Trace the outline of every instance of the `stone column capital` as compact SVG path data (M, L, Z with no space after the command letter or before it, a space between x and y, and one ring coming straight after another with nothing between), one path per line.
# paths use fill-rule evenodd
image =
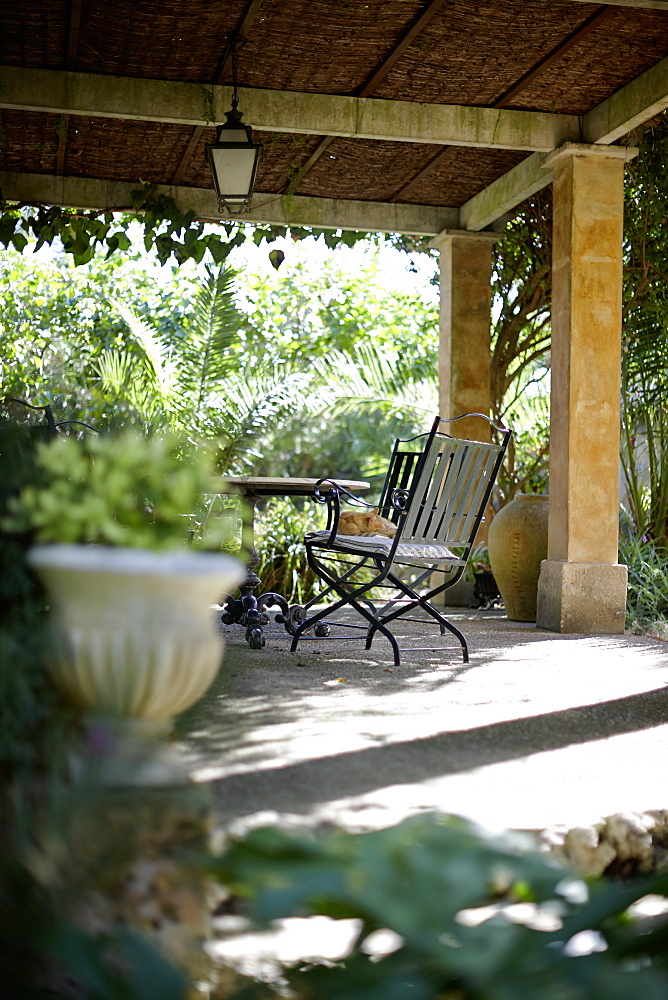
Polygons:
M467 242L480 242L492 244L504 238L504 233L493 232L488 230L477 231L449 229L444 229L431 239L429 243L430 248L440 249L450 241L457 240L461 240Z
M551 169L556 162L567 157L582 156L588 157L621 159L626 162L636 157L639 151L638 147L631 147L611 145L603 145L568 142L548 153L542 164L543 169Z

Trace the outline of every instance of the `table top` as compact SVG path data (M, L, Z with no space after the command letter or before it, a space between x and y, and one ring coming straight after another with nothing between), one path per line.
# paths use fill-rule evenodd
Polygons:
M215 491L222 494L237 492L247 495L260 496L308 496L313 494L314 488L319 480L315 478L281 477L226 476L222 487L218 486ZM370 486L369 482L349 480L336 477L329 477L337 484L352 492L368 490ZM323 492L328 487L323 484Z

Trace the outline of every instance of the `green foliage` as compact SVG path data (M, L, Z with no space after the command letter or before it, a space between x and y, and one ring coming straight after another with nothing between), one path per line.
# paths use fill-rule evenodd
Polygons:
M380 259L370 247L367 262L354 275L345 271L336 256L317 268L305 262L289 263L278 273L241 279L241 305L247 315L243 333L248 352L269 351L317 374L319 384L327 387L321 394L321 405L310 410L307 421L301 415L287 416L268 442L255 469L263 474L332 475L371 480L375 487L382 477L395 436L418 431L437 408L438 317L435 296L405 292L400 285L391 291L383 286Z
M143 229L143 243L146 250L154 252L162 265L174 259L179 266L187 261L201 262L208 253L215 264L223 263L233 248L246 241L250 229L250 237L256 244L273 242L277 237L289 233L295 242L316 234L331 250L340 245L349 247L362 240L369 240L369 234L362 231L336 230L314 233L313 229L300 227L289 230L285 227L259 226L246 227L241 223L220 221L216 226L225 236L219 236L211 224L201 223L192 209L181 210L170 196L159 192L155 184L139 182L139 186L130 193L131 209L124 212L76 210L27 202L15 204L0 201L0 245L21 252L32 244L35 250L59 241L76 265L87 264L98 252L105 251L107 259L115 254L125 254L132 248L128 230L134 222ZM420 238L409 241L399 236L386 236L392 244L409 252L416 249L427 249L427 241ZM203 88L206 118L211 99L210 92Z
M469 581L473 581L475 577L475 573L491 572L491 565L489 557L487 542L481 541L474 546L471 552L469 560L465 569L464 578Z
M524 391L509 409L506 416L513 431L506 454L506 458L494 491L494 501L500 507L508 503L518 493L547 493L548 487L550 416L550 401L548 396L539 391L534 394L531 385L527 384Z
M501 241L494 247L492 280L493 308L491 375L491 415L495 422L513 428L513 434L494 495L494 501L498 508L508 503L517 492L544 491L547 475L549 444L549 353L551 338L550 316L551 298L551 195L541 191L522 205L519 212L508 222Z
M402 345L392 347L380 337L372 344L332 335L331 344L347 343L348 349L326 349L326 340L314 332L320 319L304 305L301 332L288 329L289 315L264 331L249 327L233 301L235 274L226 268L208 268L202 285L194 297L187 323L163 336L121 302L114 305L128 324L130 340L124 349L108 348L95 363L103 396L127 408L148 432L166 426L197 437L213 438L217 441L219 469L228 473L251 468L257 474L307 474L312 455L319 465L314 474L359 475L359 465L386 462L397 424L396 413L409 414L410 430L416 425L418 406L434 409L435 381L401 363ZM292 283L282 290L281 308L291 301ZM416 341L415 350L427 353L428 343ZM304 335L307 324L313 335Z
M507 411L525 390L528 378L532 381L540 381L547 366L550 341L552 195L544 191L527 200L516 215L508 222L502 239L495 245L492 276L493 314L491 377L492 381L492 416L496 423L503 422Z
M666 214L666 200L668 196L668 180L665 169L665 159L668 148L668 115L664 112L645 129L640 146L639 156L628 163L626 171L624 234L626 283L624 288L626 321L631 322L636 312L646 307L655 308L664 315L668 302L666 279L668 275L668 218Z
M397 408L435 407L436 316L434 303L402 292L388 293L377 282L379 262L371 262L368 275L352 280L330 265L326 281L298 266L285 267L275 281L243 278L239 292L248 317L233 307L232 271L210 268L196 285L194 268L172 268L167 277L133 255L121 265L116 255L105 261L99 256L75 269L64 254L37 264L11 250L0 259L0 320L4 351L0 366L5 391L37 403L50 402L59 416L88 421L98 428L138 425L149 431L193 424L193 401L206 404L196 417L200 427L191 433L221 438L220 467L239 471L270 462L285 471L285 462L307 461L336 438L337 452L319 462L340 475L339 451L343 450L342 425L352 438L357 463L386 452L391 434L376 449L373 428L384 430L388 415L386 398L403 384L395 400ZM227 339L218 340L206 316L214 290L217 309L228 312ZM362 414L327 418L334 395L346 396ZM340 383L342 375L356 383L346 391L322 393L322 385ZM383 361L386 385L372 372L374 351ZM225 382L215 393L216 361L226 367ZM256 227L252 237L259 242L276 234ZM295 437L304 442L299 454L293 444Z
M639 371L631 377L625 367L622 415L621 455L626 487L626 497L636 531L649 535L665 546L668 535L668 417L665 406L664 375L658 380L661 384L652 379L648 368Z
M117 435L101 436L90 435L81 440L60 436L37 447L34 484L26 485L17 499L9 500L5 529L32 533L37 542L83 544L92 543L140 548L164 549L184 546L188 538L188 518L201 503L201 496L209 490L212 467L209 455L200 447L184 461L183 442L177 439L143 438L130 430ZM209 534L202 541L203 547L221 542Z
M628 537L621 535L619 547L619 560L628 567L628 580L626 618L627 627L636 632L644 633L652 629L656 631L657 636L664 639L668 638L668 560L665 546L646 536Z
M123 214L99 211L85 212L57 207L0 204L0 244L22 251L35 239L34 249L60 241L65 252L71 255L76 265L87 264L99 250L106 251L106 256L130 251L131 243L127 230L133 221L139 223L143 230L143 242L146 250L153 250L162 264L174 258L179 265L187 260L201 261L208 251L216 264L225 260L232 248L245 240L243 228L237 224L221 223L226 240L197 220L194 210L182 212L171 197L158 193L156 185L145 183L131 192L132 211Z
M380 259L370 246L367 263L355 276L344 272L334 256L316 269L302 262L283 269L280 273L246 278L243 283L244 309L248 318L245 325L245 336L251 348L268 344L282 357L294 356L309 360L338 352L349 355L361 345L371 345L394 366L397 378L437 379L438 313L436 299L398 289L390 291L381 286Z
M306 560L303 537L306 532L321 527L313 504L300 509L290 500L272 501L255 519L255 545L261 560L255 570L262 581L262 592L276 592L286 597L289 603L303 604L313 597L316 579Z
M17 781L20 776L62 767L66 738L72 724L71 714L48 679L44 657L44 598L39 584L26 566L25 555L30 542L29 535L0 534L0 678L0 813L3 812L3 782ZM48 429L26 427L2 417L0 421L0 522L6 514L9 504L23 488L34 481L34 447Z
M651 536L663 545L668 534L668 420L665 406L668 365L668 180L665 169L668 152L668 117L664 113L644 135L638 158L629 163L627 171L625 227L625 274L623 312L622 407L622 461L626 482L628 503L637 534Z
M255 460L261 435L288 414L299 414L318 401L316 396L307 397L307 390L316 382L316 373L288 360L283 361L267 350L245 354L239 331L242 319L234 303L233 285L236 274L227 267L205 269L205 279L194 296L188 321L163 335L119 301L115 306L126 322L132 339L126 348L105 350L95 364L101 390L107 399L127 408L149 433L166 427L195 439L210 439L216 442L218 467L227 473L248 467Z
M121 348L124 343L126 327L120 315L109 307L107 296L132 302L136 314L143 319L150 317L152 325L163 336L174 335L177 314L172 303L178 301L180 311L188 315L194 293L194 284L183 269L167 268L160 271L135 254L122 261L117 257L105 260L98 256L88 264L77 267L62 253L46 260L5 250L0 256L0 335L3 347L0 357L0 380L5 393L38 404L50 403L58 419L84 420L99 429L121 424L125 416L101 395L95 376L95 363L106 349Z
M668 985L663 926L650 933L628 916L628 906L649 891L665 894L668 889L667 875L622 887L591 878L587 885L541 856L527 853L507 842L489 838L461 819L420 815L387 830L355 835L329 831L309 840L272 828L257 829L233 843L212 867L223 882L244 899L249 915L259 928L281 918L320 915L358 921L358 933L350 954L335 963L292 966L284 974L296 997L341 1000L435 1000L438 996L462 1000L514 1000L518 997L555 1000L626 1000L633 995L660 1000ZM569 943L583 932L597 932L605 949L578 956ZM373 955L372 934L385 928L396 934L394 951ZM279 996L281 984L266 994Z

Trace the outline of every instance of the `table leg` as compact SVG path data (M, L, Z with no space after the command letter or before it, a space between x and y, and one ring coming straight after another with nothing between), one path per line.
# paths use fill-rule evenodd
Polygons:
M268 592L256 597L254 592L261 582L254 570L259 562L259 557L254 545L254 528L255 506L258 495L249 491L244 493L244 499L248 502L244 505L242 517L242 550L248 552L249 556L246 579L240 588L238 597L228 596L220 620L225 624L241 624L246 630L245 638L251 648L260 649L264 647L266 642L262 626L268 622L269 616L265 608L277 605L280 609L275 618L276 622L284 625L288 634L294 635L300 623L306 615L306 609L299 605L290 605L282 595L274 592ZM329 625L319 623L315 628L315 634L322 636L329 635Z
M257 599L254 592L261 582L255 571L259 557L254 545L254 524L256 495L249 493L244 497L248 502L244 507L242 515L242 550L247 551L249 555L246 578L240 588L238 597L229 596L225 604L221 619L224 624L240 624L246 628L246 640L252 648L261 648L266 644L261 625L267 620L262 611L258 610Z

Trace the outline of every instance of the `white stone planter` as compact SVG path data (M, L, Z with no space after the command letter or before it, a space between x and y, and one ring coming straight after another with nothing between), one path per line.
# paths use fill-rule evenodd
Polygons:
M193 704L210 686L220 667L224 642L216 631L211 606L224 593L231 593L246 575L242 562L226 554L191 552L164 552L96 546L46 545L32 548L27 559L45 585L51 604L52 648L48 651L53 678L70 702L84 715L126 720L130 729L158 732L170 729L170 720Z

